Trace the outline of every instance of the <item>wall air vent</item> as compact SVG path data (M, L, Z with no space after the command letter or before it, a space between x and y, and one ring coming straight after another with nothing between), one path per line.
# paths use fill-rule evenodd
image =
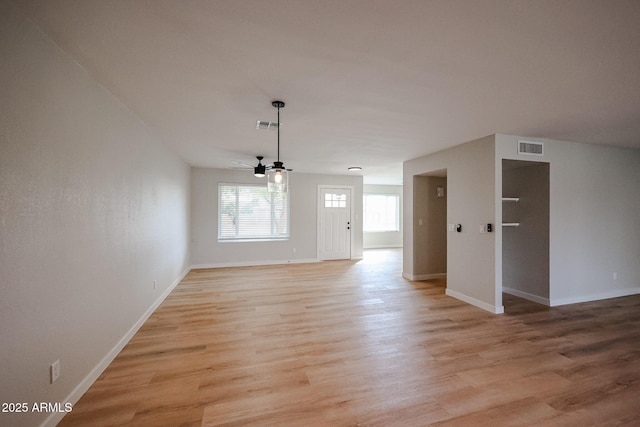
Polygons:
M530 155L543 156L543 148L544 144L540 142L518 141L518 154L526 155Z
M266 130L270 129L277 130L278 128L278 123L276 122L262 121L258 120L256 125L256 129L259 130Z

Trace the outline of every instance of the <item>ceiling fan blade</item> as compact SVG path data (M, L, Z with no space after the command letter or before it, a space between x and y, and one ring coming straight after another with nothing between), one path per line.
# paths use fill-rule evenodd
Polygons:
M254 168L254 166L249 164L233 160L231 162L235 164L243 167L244 168Z

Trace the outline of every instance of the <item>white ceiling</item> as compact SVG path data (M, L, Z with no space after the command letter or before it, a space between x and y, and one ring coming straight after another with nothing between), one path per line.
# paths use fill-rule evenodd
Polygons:
M288 104L281 112L281 161L298 172L348 174L347 166L362 166L365 183L401 184L403 161L493 133L501 133L640 148L640 0L435 0L229 0L225 1L129 0L16 0L16 4L56 42L191 165L222 168L233 167L232 159L252 164L259 153L271 162L276 156L276 132L255 129L256 120L277 121L271 101L279 98Z

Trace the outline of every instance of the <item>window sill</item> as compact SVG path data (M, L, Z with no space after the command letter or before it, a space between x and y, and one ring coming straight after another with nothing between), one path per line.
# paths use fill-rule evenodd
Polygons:
M282 238L275 238L253 239L218 239L218 243L246 243L267 242L288 241L290 237L284 237Z

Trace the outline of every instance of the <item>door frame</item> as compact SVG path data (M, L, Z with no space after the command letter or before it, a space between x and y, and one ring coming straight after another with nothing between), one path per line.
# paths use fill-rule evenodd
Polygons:
M354 223L354 219L353 196L355 192L354 186L340 185L319 184L317 188L317 209L316 213L317 225L317 233L316 256L317 260L321 260L320 255L321 235L321 220L322 210L324 207L324 200L321 198L322 190L331 189L350 190L350 197L349 204L350 208L349 217L350 226L349 233L349 259L353 259Z

